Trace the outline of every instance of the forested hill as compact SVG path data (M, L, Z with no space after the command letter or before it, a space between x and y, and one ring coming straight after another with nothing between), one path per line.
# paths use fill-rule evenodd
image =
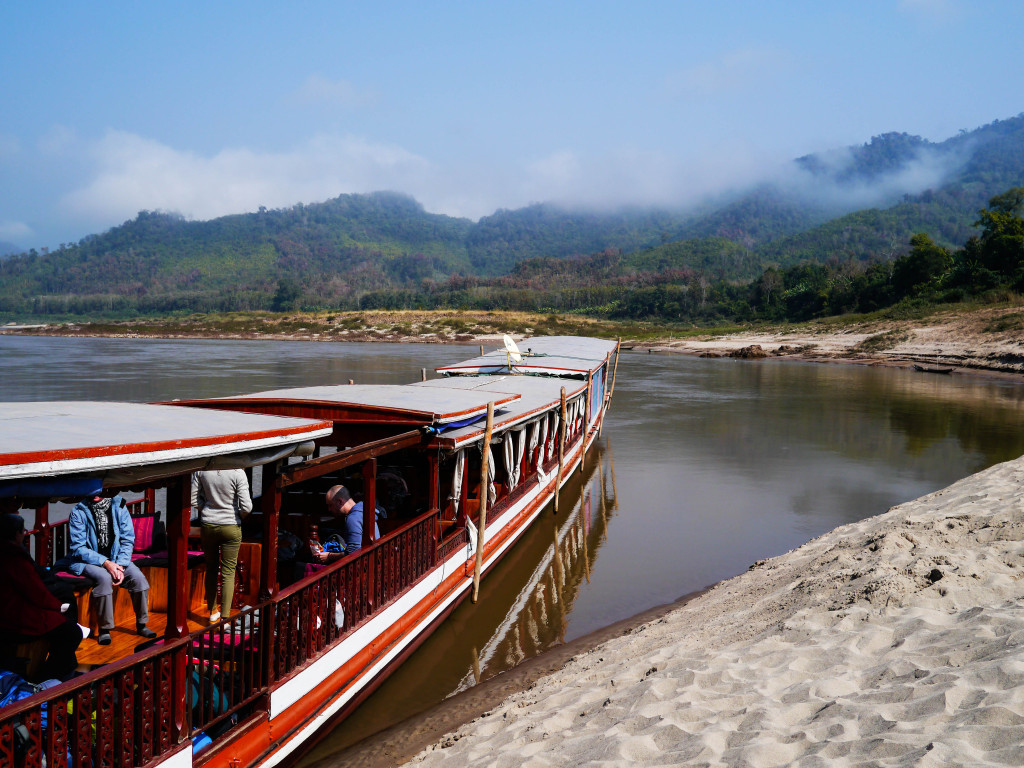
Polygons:
M497 212L476 222L426 212L414 199L398 194L343 195L326 202L193 222L171 214L145 211L123 225L52 252L32 252L0 258L0 310L18 316L313 307L357 308L366 304L410 304L430 295L432 301L485 303L511 294L523 280L583 288L606 279L618 288L696 279L698 283L751 280L770 265L784 268L807 261L869 263L890 260L907 251L911 235L923 231L942 247L959 247L973 234L978 212L992 196L1024 183L1024 115L990 124L938 143L901 133L882 134L861 146L799 158L777 179L741 194L707 203L698 211L628 210L607 213L567 211L547 204ZM579 273L581 263L593 266L614 255L615 270ZM585 291L572 306L592 304Z

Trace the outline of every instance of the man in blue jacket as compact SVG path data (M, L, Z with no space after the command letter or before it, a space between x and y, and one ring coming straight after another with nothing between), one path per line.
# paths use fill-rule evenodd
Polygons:
M342 485L336 485L329 489L326 496L326 504L329 512L336 518L341 525L341 534L345 544L345 551L340 555L351 554L362 547L363 529L363 502L355 502L346 487ZM379 527L376 522L382 518L386 518L386 514L382 507L376 504L373 540L380 539ZM321 562L329 562L333 558L329 556L319 558ZM335 553L323 553L326 555Z
M92 598L96 602L99 619L98 644L105 645L111 642L110 633L114 626L113 586L121 586L129 589L136 617L137 634L151 639L157 634L148 627L148 581L142 572L131 561L135 537L132 521L123 499L118 495L111 498L95 495L81 501L72 509L69 519L70 550L71 560L68 570L77 575L85 575L93 580Z

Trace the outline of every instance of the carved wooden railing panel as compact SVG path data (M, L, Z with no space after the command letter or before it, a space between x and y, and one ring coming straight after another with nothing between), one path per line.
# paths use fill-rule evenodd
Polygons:
M186 672L186 707L189 713L192 733L217 729L227 722L241 720L252 708L253 703L269 690L269 682L266 678L267 670L261 657L273 642L272 624L269 620L268 606L262 605L241 612L223 620L205 630L191 634L188 666Z
M432 510L409 524L283 591L275 599L277 615L275 670L278 679L287 676L318 656L401 594L434 566L437 556L437 512Z
M98 766L115 768L137 768L177 750L188 732L176 729L169 672L176 658L184 659L188 651L188 641L184 639L154 646L133 656L106 666L3 708L0 712L0 766L38 766L44 763L51 768ZM160 679L160 695L154 699L148 680ZM153 723L160 729L159 743L153 744Z
M468 544L468 535L466 529L463 527L452 533L441 542L437 548L437 560L442 561L447 560L456 550L466 548Z

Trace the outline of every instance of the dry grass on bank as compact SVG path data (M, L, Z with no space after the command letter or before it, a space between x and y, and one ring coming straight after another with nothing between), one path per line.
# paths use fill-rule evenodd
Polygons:
M76 336L267 339L447 343L492 343L506 332L515 338L546 335L579 335L621 339L626 349L718 356L737 354L746 347L760 346L765 355L745 354L748 359L766 356L904 366L915 362L956 366L966 370L1024 374L1024 306L1019 301L987 306L960 306L919 312L912 316L895 316L892 311L863 316L845 316L798 324L698 327L639 321L614 321L566 314L489 311L425 311L413 310L342 312L335 311L274 313L252 312L198 314L180 317L24 326L0 326L0 333Z

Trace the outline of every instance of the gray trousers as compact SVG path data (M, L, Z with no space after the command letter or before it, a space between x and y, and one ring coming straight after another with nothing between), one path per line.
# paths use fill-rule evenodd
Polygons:
M109 632L114 626L113 580L110 574L104 567L85 564L83 574L94 581L95 585L92 590L92 598L97 608L100 633ZM145 576L134 563L129 563L124 569L124 578L119 587L129 589L138 626L145 626L148 622L148 596L149 584Z

